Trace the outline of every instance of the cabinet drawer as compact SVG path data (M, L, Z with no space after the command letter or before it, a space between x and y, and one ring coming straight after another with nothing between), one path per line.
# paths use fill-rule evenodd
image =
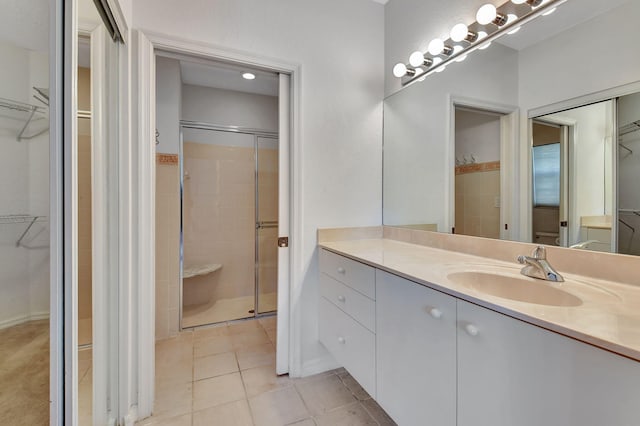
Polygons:
M324 273L363 294L370 298L375 300L375 269L369 266L322 249L319 255L320 272Z
M343 311L352 317L368 329L375 332L375 302L367 297L325 274L320 274L320 294Z
M319 336L321 342L334 357L359 383L374 399L375 397L375 335L346 314L325 298L319 297Z

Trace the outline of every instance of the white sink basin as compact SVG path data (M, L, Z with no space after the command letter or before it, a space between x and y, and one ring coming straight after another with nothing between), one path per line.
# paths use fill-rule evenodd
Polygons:
M583 302L580 298L558 287L558 283L552 283L522 276L506 275L494 273L473 271L469 272L456 272L448 275L448 279L454 283L475 291L506 299L541 305L568 307L580 306Z

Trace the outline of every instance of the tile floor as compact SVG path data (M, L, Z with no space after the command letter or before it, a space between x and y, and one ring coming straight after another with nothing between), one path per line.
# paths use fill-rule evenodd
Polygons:
M191 327L223 322L228 321L245 318L252 315L249 311L255 309L255 295L232 298L220 299L209 303L196 305L184 306L183 311L183 327ZM260 300L259 308L261 313L275 311L277 308L277 293L260 293Z
M343 368L301 379L275 375L276 316L197 329L181 333L178 337L156 342L156 396L154 416L136 423L140 425L169 426L217 426L270 426L293 425L301 426L380 425L391 425L395 424Z

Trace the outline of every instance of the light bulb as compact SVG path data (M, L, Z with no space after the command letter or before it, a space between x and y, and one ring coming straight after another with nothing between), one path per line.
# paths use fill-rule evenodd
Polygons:
M242 77L247 80L254 80L256 78L255 74L248 72L246 72L242 74Z
M434 67L440 64L443 60L439 57L435 57L434 59L433 57L433 64L432 66Z
M397 63L393 68L393 73L395 77L399 78L405 76L407 73L407 69L406 65L402 63Z
M463 50L464 50L462 46L458 45L455 45L453 48L453 54L457 54Z
M513 2L511 3L518 4L522 4L526 2L528 0L510 0Z
M424 54L420 51L415 51L410 55L409 59L409 63L414 67L418 67L423 65L425 61Z
M468 33L468 26L462 23L460 23L455 25L452 29L450 33L450 38L455 42L459 42L463 40L467 37Z
M542 16L547 16L555 12L556 10L556 8L555 7L551 9L543 13L542 12Z
M437 55L441 54L444 50L445 46L443 41L441 39L437 38L431 41L428 46L428 52L432 55Z
M486 4L481 6L476 15L476 19L478 23L482 25L486 25L490 23L496 19L497 15L497 10L495 6L491 4Z
M508 14L507 17L508 17L507 24L509 24L517 20L518 19L517 15L513 14ZM520 29L522 27L518 26L508 32L507 34L511 35L517 33Z
M416 68L415 71L415 75L418 76L424 73L425 71L421 68Z
M478 40L482 40L488 36L487 32L481 31L478 34ZM491 44L491 42L487 42L478 47L479 50L483 50L488 48Z

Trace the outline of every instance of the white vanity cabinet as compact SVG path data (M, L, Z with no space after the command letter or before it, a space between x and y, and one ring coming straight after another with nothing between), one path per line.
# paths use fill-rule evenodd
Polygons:
M431 425L453 426L456 421L456 299L452 297L391 274L376 270L376 313L377 401L399 425Z
M634 361L458 299L457 306L458 323L457 340L457 384L458 426L640 426L640 364Z
M320 253L319 339L331 353L377 401L400 426L640 426L640 363L448 295L417 283L322 249Z
M375 378L375 349L376 345L375 334L375 269L371 267L325 250L320 250L320 282L319 321L319 339L336 360L348 371L372 397L376 397Z

